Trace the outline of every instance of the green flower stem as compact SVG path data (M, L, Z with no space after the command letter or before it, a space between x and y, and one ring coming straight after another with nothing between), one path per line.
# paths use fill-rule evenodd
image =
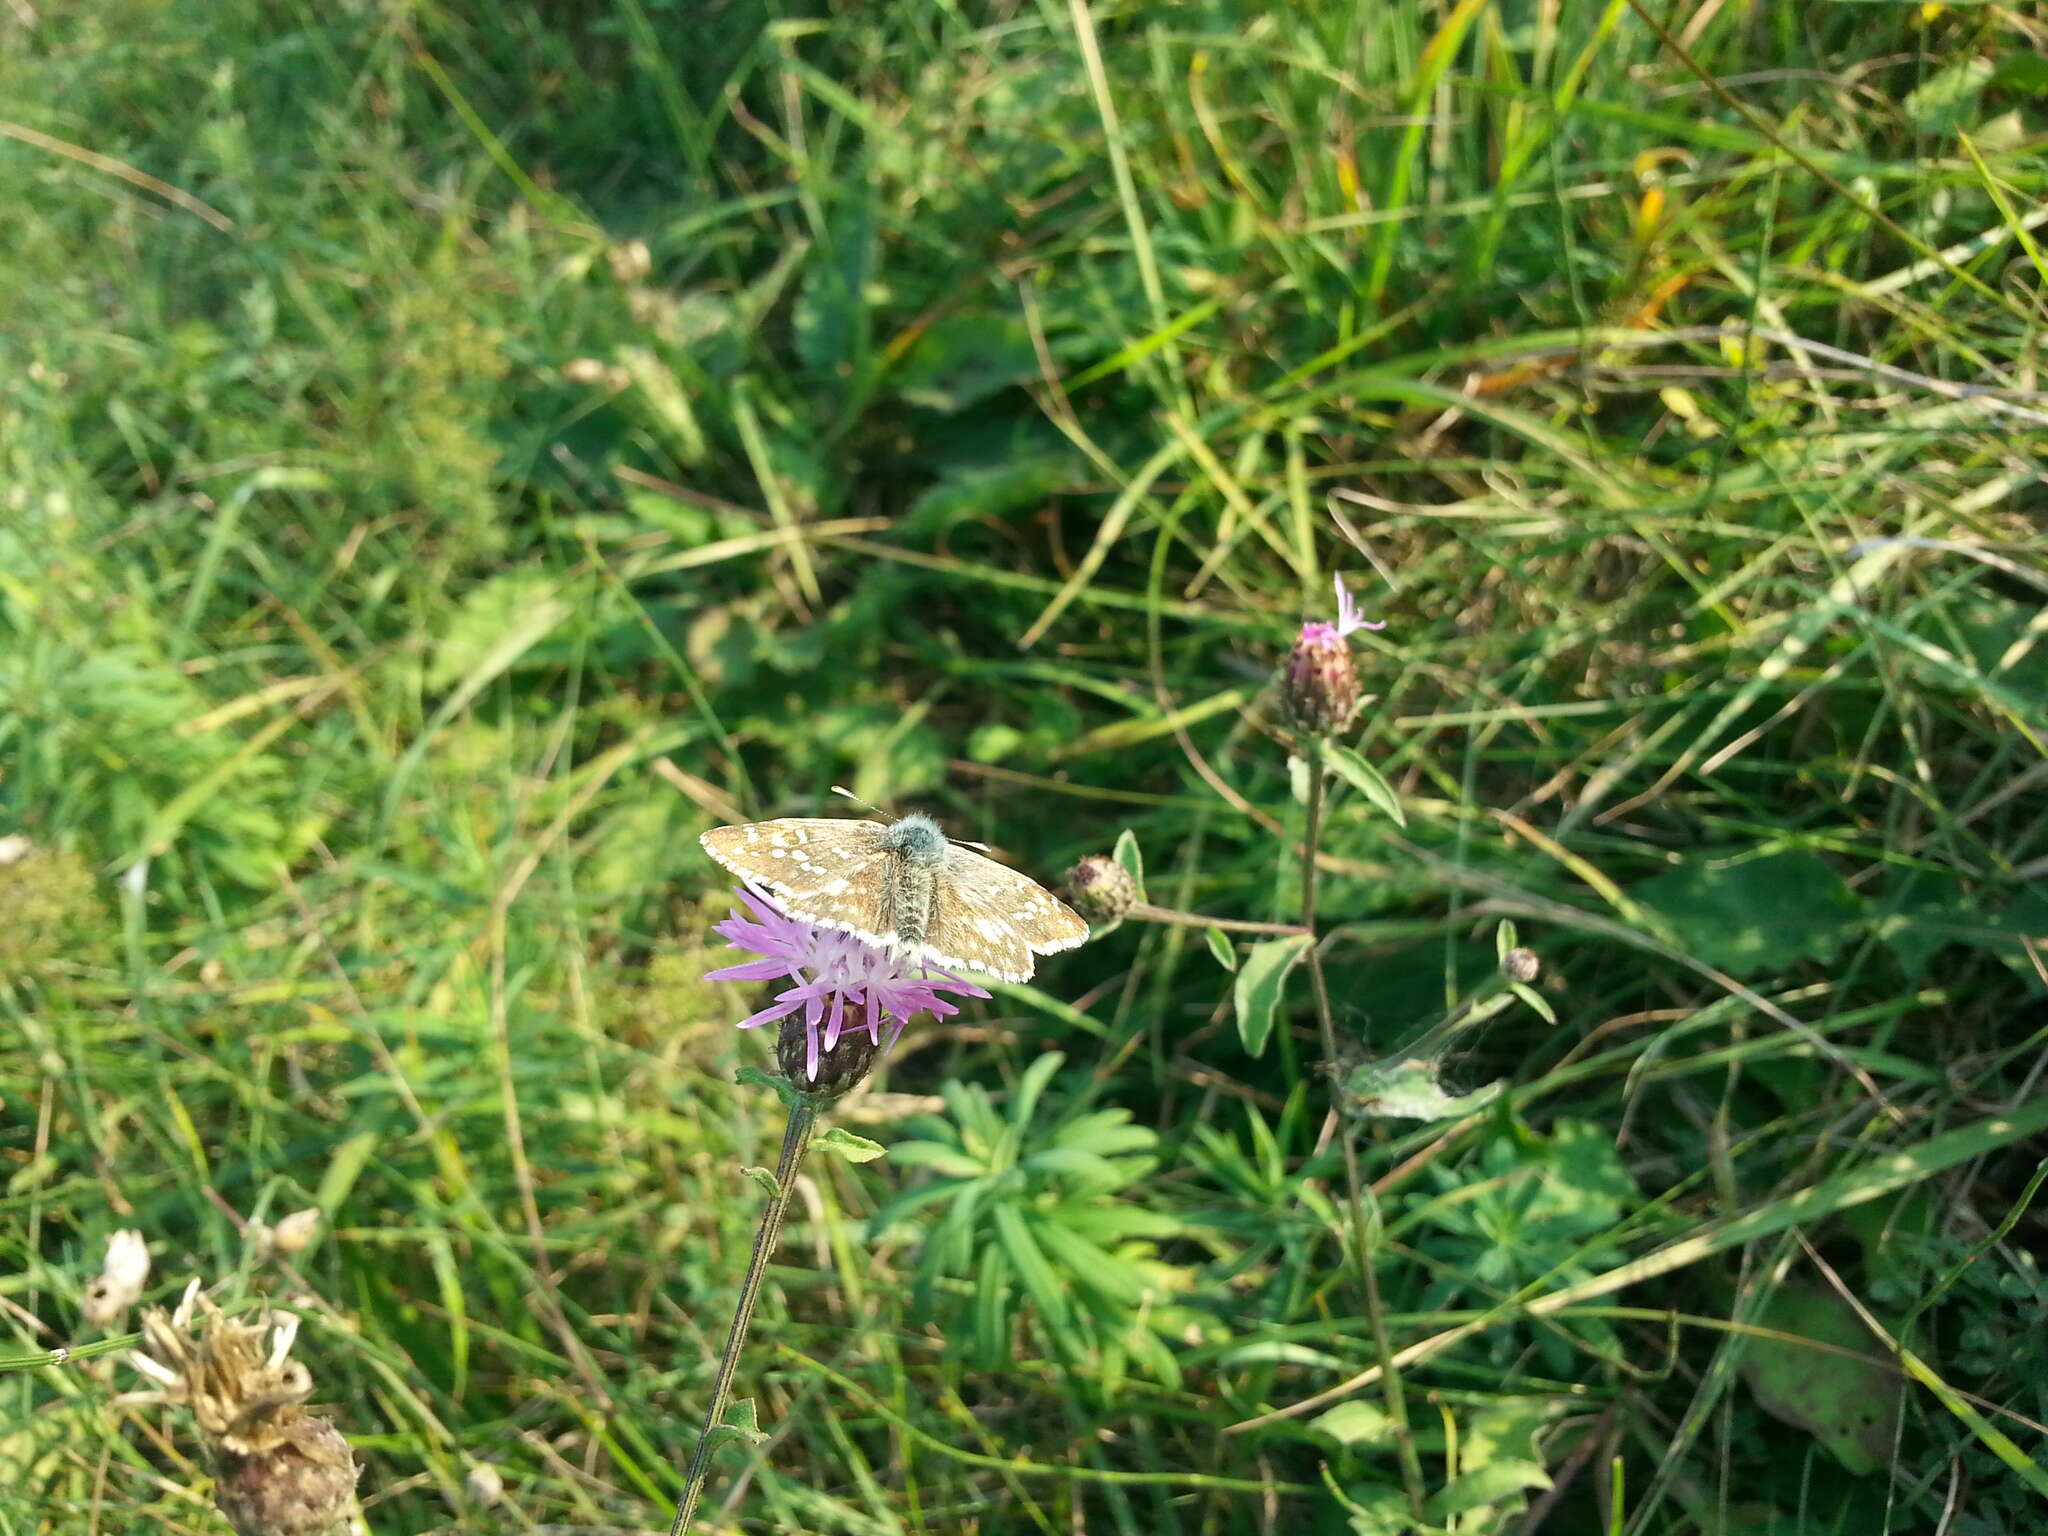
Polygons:
M1459 1034L1484 1022L1500 1010L1499 1000L1507 995L1511 984L1506 976L1496 972L1487 978L1475 992L1461 1000L1447 1014L1392 1054L1400 1058L1433 1056Z
M769 1260L777 1244L782 1223L794 1191L797 1171L816 1127L817 1107L806 1100L792 1105L774 1176L776 1191L762 1215L749 1264L736 1305L703 1423L686 1474L686 1484L668 1536L683 1536L699 1503L717 1438L715 1432L722 1421L739 1358Z
M1386 1409L1393 1426L1404 1487L1414 1518L1421 1521L1426 1492L1406 1405L1403 1382L1393 1358L1368 1237L1368 1229L1362 1179L1353 1138L1340 1123L1337 1135L1345 1166L1353 1252L1360 1277L1375 1351L1385 1366L1381 1382ZM1302 928L1312 936L1306 950L1326 1070L1335 1073L1338 1059L1334 1022L1319 946L1315 939L1324 773L1319 739L1310 752L1302 869Z

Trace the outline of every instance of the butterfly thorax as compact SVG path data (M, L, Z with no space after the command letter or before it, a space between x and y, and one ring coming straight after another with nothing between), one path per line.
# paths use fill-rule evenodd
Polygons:
M886 912L897 939L908 945L922 944L928 934L939 873L945 865L948 845L944 834L930 817L912 814L891 826L879 837L879 846L890 855L890 888L885 896Z

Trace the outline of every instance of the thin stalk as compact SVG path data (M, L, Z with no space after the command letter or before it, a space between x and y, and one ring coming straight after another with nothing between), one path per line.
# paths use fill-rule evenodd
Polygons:
M1359 1273L1375 1350L1384 1366L1381 1382L1386 1409L1394 1427L1399 1464L1412 1515L1421 1520L1426 1494L1419 1458L1410 1426L1401 1374L1394 1366L1375 1269L1369 1249L1363 1185L1354 1141L1340 1122L1337 1135L1344 1162L1355 1260ZM1323 778L1321 741L1311 742L1302 866L1302 928L1311 935L1306 951L1326 1070L1334 1073L1338 1059L1335 1029L1316 931L1319 865L1317 856L1323 807Z
M668 1536L683 1536L694 1514L704 1487L715 1442L714 1431L722 1421L739 1358L769 1260L777 1244L781 1226L795 1188L796 1174L815 1128L817 1109L807 1101L792 1106L775 1172L776 1191L762 1215L750 1261L736 1306L707 1409L686 1474L686 1485Z
M1126 919L1172 926L1216 928L1222 931L1276 935L1292 935L1307 932L1302 925L1274 923L1216 917L1136 902L1124 914Z

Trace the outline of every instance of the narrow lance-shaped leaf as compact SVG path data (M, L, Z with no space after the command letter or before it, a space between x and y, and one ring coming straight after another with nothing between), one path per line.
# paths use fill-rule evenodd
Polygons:
M1304 934L1281 937L1250 946L1236 975L1233 994L1240 1038L1248 1052L1255 1057L1262 1054L1274 1026L1276 1014L1283 999L1287 977L1305 953L1311 936Z
M1405 817L1396 794L1374 767L1357 752L1332 742L1322 744L1323 763L1328 769L1360 791L1367 800L1399 826L1405 826Z

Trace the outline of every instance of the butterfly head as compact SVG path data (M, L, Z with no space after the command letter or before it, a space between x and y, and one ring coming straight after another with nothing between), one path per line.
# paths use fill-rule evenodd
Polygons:
M880 845L884 850L899 855L911 866L926 869L936 869L945 863L948 842L937 823L929 817L921 814L912 814L903 818L886 829L881 835Z

